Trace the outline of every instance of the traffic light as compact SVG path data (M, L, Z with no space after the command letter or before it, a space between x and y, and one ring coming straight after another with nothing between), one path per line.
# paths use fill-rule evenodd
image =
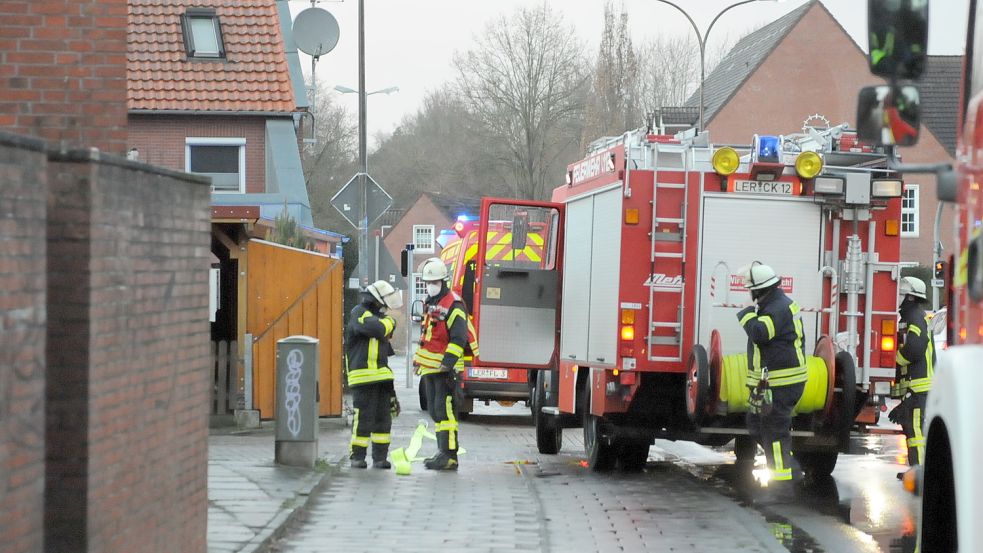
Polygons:
M944 279L944 261L939 260L935 262L934 269L934 278L939 279Z

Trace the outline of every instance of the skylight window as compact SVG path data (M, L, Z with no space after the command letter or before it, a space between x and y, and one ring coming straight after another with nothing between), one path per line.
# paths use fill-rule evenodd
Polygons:
M198 58L224 58L225 54L219 18L213 9L188 9L182 19L185 44L189 57Z

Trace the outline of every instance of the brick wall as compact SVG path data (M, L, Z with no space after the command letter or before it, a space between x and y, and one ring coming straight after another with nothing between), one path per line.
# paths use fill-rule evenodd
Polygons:
M123 153L127 142L126 119L126 27L127 9L126 0L2 0L0 7L0 128L19 134L34 136L71 147L97 147L108 152Z
M0 542L5 553L34 553L42 549L42 520L44 469L44 402L45 298L45 174L43 169L46 157L42 143L0 134L0 270Z
M185 171L185 137L225 137L244 138L246 142L246 193L266 193L265 118L257 116L196 116L134 115L130 117L129 148L138 148L141 161L155 165L180 171Z
M45 547L47 551L152 552L205 552L207 511L207 419L210 383L207 271L210 251L209 190L205 181L118 159L102 159L88 150L53 155L49 164L48 279L47 479L45 486Z

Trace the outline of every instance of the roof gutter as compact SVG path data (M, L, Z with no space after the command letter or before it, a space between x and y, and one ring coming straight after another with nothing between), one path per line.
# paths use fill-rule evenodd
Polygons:
M292 117L295 113L307 111L304 109L298 109L297 111L285 112L265 112L224 110L220 111L202 110L162 110L140 109L132 109L127 111L129 115L197 115L240 116L273 117Z

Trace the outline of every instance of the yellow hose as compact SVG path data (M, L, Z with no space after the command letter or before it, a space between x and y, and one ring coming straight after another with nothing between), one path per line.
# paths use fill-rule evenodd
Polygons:
M749 395L749 390L745 383L747 372L747 353L737 353L723 356L722 361L720 393L720 405L726 409L726 414L742 413L747 411ZM821 410L826 406L828 373L825 361L821 357L807 356L808 379L802 395L792 414L799 414L810 413Z

